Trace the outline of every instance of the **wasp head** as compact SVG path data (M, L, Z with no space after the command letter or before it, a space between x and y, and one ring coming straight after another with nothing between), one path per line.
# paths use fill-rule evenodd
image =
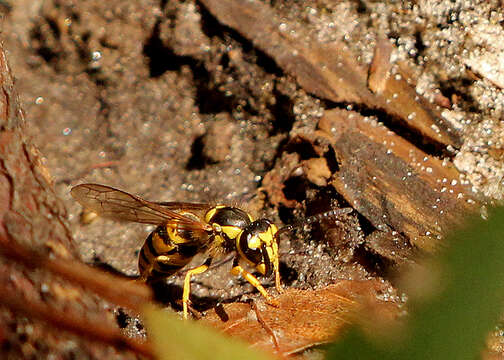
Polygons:
M259 219L246 226L237 238L237 249L241 257L245 259L248 263L256 268L262 275L269 276L274 272L278 276L279 261L278 246L276 239L277 227L267 219Z

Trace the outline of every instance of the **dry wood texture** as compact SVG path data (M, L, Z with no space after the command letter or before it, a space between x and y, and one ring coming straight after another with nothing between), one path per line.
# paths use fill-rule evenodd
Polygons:
M428 155L374 120L366 118L355 112L343 110L327 111L319 123L319 127L329 138L341 165L340 170L333 174L332 184L354 208L366 217L378 230L385 231L392 230L408 239L415 245L426 250L434 250L439 243L442 235L458 224L462 223L465 214L475 207L468 187L460 184L459 173L448 163Z
M459 174L449 161L445 162L427 154L375 121L371 121L355 112L335 110L327 111L319 126L327 135L341 165L331 182L335 189L379 230L394 234L386 236L391 243L389 251L383 248L383 235L374 237L368 246L391 258L390 252L397 251L397 259L408 257L408 241L420 248L430 251L436 247L443 234L461 221L463 215L473 207L474 202L467 187L460 184ZM440 116L440 107L431 104L417 94L405 66L393 66L390 59L393 48L389 42L382 40L377 42L374 60L369 68L359 65L349 50L340 42L322 43L303 38L302 30L278 17L272 9L262 3L202 0L219 21L237 31L273 58L284 71L294 76L301 87L319 97L336 102L345 102L385 111L390 117L397 118L412 131L436 142L457 147L461 144L460 133ZM329 178L328 168L317 166L318 172L310 171L323 159L315 159L304 163L309 180L322 187ZM288 203L277 193L272 194L273 201Z
M409 79L399 70L392 69L388 56L380 56L384 52L380 51L379 60L374 63L372 73L377 72L383 79L377 80L368 88L368 69L358 64L355 57L344 44L337 42L325 44L307 39L303 39L303 34L300 29L279 18L271 8L259 2L238 2L231 0L203 0L202 2L219 21L237 31L273 58L285 72L295 77L299 84L307 91L319 97L335 102L344 102L364 105L376 109L382 109L392 116L397 117L424 136L446 145L460 146L462 140L456 129L440 117L440 111L421 98L408 83ZM382 42L379 49L388 47Z

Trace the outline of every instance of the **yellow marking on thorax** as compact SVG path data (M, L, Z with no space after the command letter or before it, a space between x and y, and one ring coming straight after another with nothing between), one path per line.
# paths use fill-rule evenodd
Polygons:
M218 210L223 208L226 206L222 205L217 205L208 211L205 216L205 222L210 223L210 221L214 215L215 215Z
M222 232L228 236L228 238L232 239L236 239L239 234L243 231L241 228L234 226L222 226L221 229Z
M211 241L208 245L209 252L211 253L219 249L225 241L225 240L221 235L215 234L214 234L211 239Z
M228 207L229 206L223 205L217 205L208 211L205 215L205 221L208 223L210 223L210 221L214 215L215 215L218 210ZM248 217L250 222L253 222L254 220L254 219L249 213L245 211Z

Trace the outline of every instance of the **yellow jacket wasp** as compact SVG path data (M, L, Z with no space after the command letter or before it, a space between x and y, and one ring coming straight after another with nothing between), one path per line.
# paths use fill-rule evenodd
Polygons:
M156 225L156 229L148 236L139 254L138 266L141 280L148 282L165 278L175 273L187 264L198 253L207 253L207 259L203 264L187 271L184 282L182 303L184 318L187 318L191 276L205 272L214 258L221 254L236 250L237 254L234 259L231 272L235 276L241 275L263 295L271 305L277 304L255 276L240 265L241 259L255 268L261 275L268 276L275 274L275 283L277 291L282 292L279 270L279 261L278 240L281 233L291 230L298 226L289 225L279 230L270 220L263 218L255 220L250 214L236 207L198 203L170 202L151 202L131 194L108 186L96 184L81 184L72 188L71 194L83 207L109 219ZM304 223L310 223L328 217L334 217L351 212L350 207L327 212L307 218Z

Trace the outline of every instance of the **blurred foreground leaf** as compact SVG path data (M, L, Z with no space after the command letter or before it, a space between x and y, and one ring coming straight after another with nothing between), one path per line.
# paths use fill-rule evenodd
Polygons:
M467 227L454 233L448 241L452 246L441 254L438 278L440 292L427 303L419 304L411 303L411 317L409 327L401 334L406 336L393 345L389 340L379 343L376 339L370 340L358 330L354 329L341 341L331 346L328 359L458 359L458 360L479 358L484 348L485 338L496 323L501 312L504 298L504 208L492 210L488 222L480 219L471 220Z
M249 348L246 343L220 334L213 329L197 323L193 321L184 321L174 314L154 307L150 306L145 309L144 314L148 332L153 343L154 350L160 360L171 360L175 359L180 360L212 360L216 359L223 360L229 359L260 360L268 360L269 358L267 354Z

